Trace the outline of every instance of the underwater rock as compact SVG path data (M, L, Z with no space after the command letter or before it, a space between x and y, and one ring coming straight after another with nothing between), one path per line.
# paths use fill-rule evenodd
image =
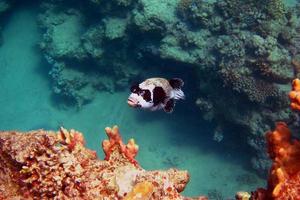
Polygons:
M125 16L107 16L99 19L95 18L90 22L86 20L91 13L87 8L81 6L76 3L70 4L62 4L58 2L44 2L40 5L42 11L38 19L40 27L43 33L43 38L40 43L40 47L44 53L46 59L51 66L50 75L52 79L54 93L59 95L68 104L75 105L79 108L83 105L92 101L96 92L105 90L106 91L113 92L118 89L127 87L129 83L138 73L140 69L136 65L128 56L131 52L126 44L128 39L126 32L129 18ZM132 1L115 1L124 5ZM93 3L103 4L99 1ZM109 6L109 1L104 3Z
M5 0L0 0L0 15L8 10L11 6L9 1Z
M97 159L96 152L88 149L84 146L85 142L82 133L72 129L68 131L62 127L58 132L39 130L23 133L12 131L0 132L0 199L22 198L31 199L82 199L144 199L169 199L183 199L187 200L192 198L183 197L180 194L184 189L189 180L189 176L187 171L180 171L176 169L170 169L166 171L146 171L134 160L139 148L131 138L128 144L124 144L121 138L118 127L114 127L105 129L108 139L103 141L102 146L106 156L104 160Z
M175 23L177 19L175 11L178 0L159 0L161 1L153 0L139 0L136 9L133 10L133 22L136 27L143 33L150 33L150 35L156 35L161 36L165 35L167 30L171 29L171 25Z
M83 31L83 17L79 11L74 9L69 9L63 12L59 10L54 6L50 6L43 14L39 16L39 23L42 28L46 28L47 31L43 34L43 41L40 46L42 47L43 51L47 52L48 55L56 59L77 59L81 60L86 57L86 53L82 47L81 39L80 38Z
M109 40L113 40L125 37L125 33L127 24L127 19L117 18L109 18L104 21L105 25L105 38Z
M11 8L11 5L9 1L5 0L0 0L0 18L1 16L2 15ZM0 46L2 45L3 41L2 31L2 27L0 25Z

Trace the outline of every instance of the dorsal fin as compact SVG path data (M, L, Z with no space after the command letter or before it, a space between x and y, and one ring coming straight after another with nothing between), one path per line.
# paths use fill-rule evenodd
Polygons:
M173 89L181 89L181 88L184 84L183 80L179 78L173 78L169 80L169 83Z

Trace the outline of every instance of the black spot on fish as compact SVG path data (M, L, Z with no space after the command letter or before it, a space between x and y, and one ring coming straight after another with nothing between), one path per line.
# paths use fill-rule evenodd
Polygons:
M166 97L166 94L162 87L155 87L153 90L153 100L154 106L158 105L159 103L163 103Z
M143 98L146 102L150 102L151 100L151 94L149 90L142 90L141 94Z
M178 78L174 78L172 79L171 80L170 78L169 83L173 89L181 89L181 88L184 84L183 80Z

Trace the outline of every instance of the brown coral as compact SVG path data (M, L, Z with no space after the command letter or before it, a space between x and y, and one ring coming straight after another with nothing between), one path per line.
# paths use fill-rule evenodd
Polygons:
M219 71L219 72L224 82L224 86L231 88L234 91L240 94L244 95L248 98L250 102L253 102L263 104L270 98L275 99L280 99L281 97L280 91L279 91L278 87L271 83L266 81L249 76L245 76L229 68L225 68Z
M294 59L293 59L291 63L293 67L294 71L294 75L296 78L300 78L300 62L298 60Z
M137 153L138 147L132 139L127 145L123 144L117 127L105 129L109 139L103 142L103 149L106 155L106 160L101 160L97 159L96 153L84 147L84 139L82 134L78 131L61 128L58 132L39 130L26 133L12 132L0 132L0 199L10 199L14 198L27 199L136 199L141 196L145 199L153 200L156 199L191 199L182 197L179 192L183 191L189 179L188 171L179 171L175 169L171 169L167 171L146 171L140 167L134 158Z
M286 74L284 70L280 71L276 70L276 68L274 69L271 64L263 60L259 60L255 62L253 68L254 66L255 73L263 79L267 81L275 83L284 84L289 83L292 79L292 77L290 77L286 76ZM286 67L280 67L283 69Z

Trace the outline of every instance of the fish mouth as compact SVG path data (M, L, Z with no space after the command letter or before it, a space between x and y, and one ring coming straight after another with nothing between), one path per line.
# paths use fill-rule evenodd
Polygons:
M138 107L138 103L135 99L129 98L128 98L127 102L130 107Z

